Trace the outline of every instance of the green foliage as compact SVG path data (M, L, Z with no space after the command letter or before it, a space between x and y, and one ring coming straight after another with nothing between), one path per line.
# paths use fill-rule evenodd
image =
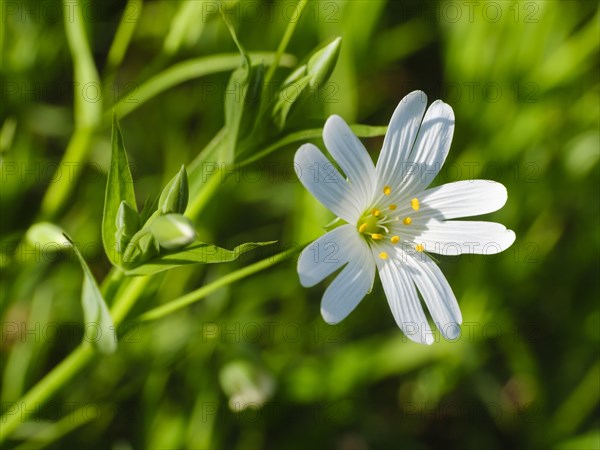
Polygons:
M165 253L158 257L148 259L140 266L127 270L127 275L148 275L160 272L184 265L200 263L205 264L231 262L235 260L245 253L258 247L273 244L275 241L254 243L247 243L239 245L232 250L223 249L213 245L198 241L194 241L182 250L169 252ZM156 242L159 242L158 237Z
M294 9L285 2L225 2L225 12L250 63L240 53L213 2L129 2L117 12L108 2L64 4L73 21L48 20L52 2L8 3L1 32L3 94L0 145L2 159L0 245L3 338L1 397L7 409L0 431L5 448L293 448L543 449L598 448L598 335L599 161L598 2L392 2L306 2L299 21L289 20ZM483 177L502 182L509 189L506 207L482 220L499 221L517 232L518 242L501 256L443 257L439 263L459 301L464 319L460 340L424 347L406 341L395 325L380 284L342 324L329 327L319 317L319 303L327 283L306 290L299 285L293 257L270 257L319 237L333 217L308 195L293 175L293 153L304 141L320 145L324 119L334 113L346 118L376 161L387 122L400 98L417 88L452 105L456 118L454 142L437 183ZM193 225L195 240L182 249L165 249L174 235L155 229L161 192L177 176L182 182L169 195L167 214L183 214ZM108 327L104 298L117 325L119 349L109 358L79 348L83 333L78 302L84 303L85 321ZM244 83L252 70L259 103L223 103L234 71ZM128 146L127 157L117 124L110 139L113 110L119 115ZM71 250L60 229L70 230L84 261ZM309 60L313 69L326 78L308 86ZM96 405L102 414L96 420L91 408L70 410L72 404ZM187 208L183 207L183 163L188 183ZM82 297L80 262L89 264ZM333 73L315 62L336 60ZM101 101L90 101L94 86L101 87ZM264 13L251 22L250 3ZM318 53L337 41L344 43L334 52ZM101 211L104 197L110 195L110 208ZM303 89L295 98L292 83ZM23 400L26 410L13 410Z
M124 233L129 234L134 227L129 218L127 222L127 231L124 230L126 215L131 216L125 209L121 210L122 202L126 202L124 208L133 209L137 215L136 201L133 181L119 125L116 114L114 114L112 128L112 148L110 168L105 192L104 209L102 217L102 237L105 253L114 265L120 264L120 255L125 243L121 241ZM119 215L119 211L124 212Z
M75 244L73 243L73 249L81 265L84 275L81 297L83 311L84 323L86 327L86 333L85 337L86 341L91 341L98 349L101 353L113 353L117 348L117 342L116 329L104 299L96 282L83 256ZM87 335L87 329L91 324L95 325L95 335L91 336ZM64 236L72 242L72 240L66 235Z

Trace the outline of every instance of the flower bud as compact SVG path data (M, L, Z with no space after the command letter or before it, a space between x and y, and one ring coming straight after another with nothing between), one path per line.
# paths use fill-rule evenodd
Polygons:
M332 42L313 54L308 61L307 66L308 73L311 77L309 85L312 87L317 86L328 80L337 62L341 47L341 37L338 37Z
M135 235L131 240L124 251L123 260L126 263L132 263L146 261L159 254L159 247L155 237L149 231L142 230Z
M56 225L48 222L42 222L34 224L30 227L26 234L26 238L29 243L35 246L37 245L44 249L44 251L50 250L51 251L59 251L72 245L70 241L65 236L62 229Z
M183 165L180 170L174 178L166 185L161 194L159 199L158 210L161 214L175 213L182 214L184 213L188 203L189 191L187 173Z
M173 250L181 248L189 244L194 241L196 237L196 233L190 220L181 214L168 214L156 217L150 226L150 231L155 238L159 246L167 250Z
M119 206L116 218L116 226L115 239L118 253L121 254L125 249L128 243L139 229L139 218L137 213L130 204L123 200Z

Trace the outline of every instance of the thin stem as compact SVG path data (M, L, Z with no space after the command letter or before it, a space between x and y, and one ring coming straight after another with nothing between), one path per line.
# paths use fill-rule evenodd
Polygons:
M41 211L42 219L48 220L52 220L63 206L75 184L77 176L81 171L80 165L85 158L89 142L94 131L93 127L76 129L69 142L58 169L68 176L58 177L57 182L50 184L44 196L41 206Z
M193 220L197 218L200 212L208 202L215 192L218 186L220 185L222 176L221 173L221 169L216 169L216 171L207 181L197 195L195 195L186 209L185 215Z
M118 322L124 319L127 314L135 304L136 300L140 297L151 278L147 276L133 278L126 286L122 293L111 309L111 316L114 322Z
M279 64L281 57L285 51L293 34L297 24L299 21L303 10L307 4L308 0L300 0L297 6L297 13L295 16L298 20L291 20L288 25L278 47L276 52L275 57L267 72L265 76L264 84L267 85L271 80Z
M301 246L288 250L284 251L274 256L267 258L228 274L211 283L178 298L166 304L148 311L132 320L147 321L156 320L194 303L202 299L222 287L261 271L297 254L305 246Z
M80 345L25 394L16 404L26 406L43 404L89 363L97 353L89 343L85 342ZM115 322L121 321L126 315L142 292L151 277L140 277L134 279L128 284L111 309L111 315ZM20 412L23 407L18 407L17 411L7 410L0 419L0 443L7 439L23 421Z
M120 66L136 27L142 10L142 0L129 0L126 5L118 28L116 32L107 57L107 71L110 75Z
M93 359L95 352L89 343L83 343L78 347L57 366L50 372L31 389L17 402L15 411L8 409L3 415L1 419L2 426L0 428L0 443L5 441L23 421L20 411L24 408L31 408L45 402L70 379L75 375L88 363Z

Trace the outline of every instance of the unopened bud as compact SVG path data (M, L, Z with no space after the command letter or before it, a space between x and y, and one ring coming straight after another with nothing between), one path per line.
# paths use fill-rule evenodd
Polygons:
M72 244L65 236L62 229L56 225L48 222L41 222L35 224L30 227L26 234L27 241L33 245L38 244L43 247L49 244L55 244L57 247L49 246L49 248L54 248L58 250L68 247Z
M160 247L169 250L179 249L189 244L194 241L196 237L196 233L190 220L181 214L166 214L155 218L150 227L150 231L155 238Z
M318 86L328 80L335 67L341 48L341 37L338 37L332 42L313 54L308 61L307 65L308 73L311 77L310 83L310 87Z
M189 194L189 188L188 184L187 173L183 165L180 170L174 178L166 185L161 194L159 200L158 209L161 214L175 213L182 214L184 213L187 206Z
M125 263L144 262L159 254L159 247L155 237L149 231L142 230L133 237L127 246L123 256L123 260Z
M122 201L118 209L116 219L116 227L115 238L117 246L117 250L120 254L124 251L128 243L139 229L139 218L137 212L126 201Z

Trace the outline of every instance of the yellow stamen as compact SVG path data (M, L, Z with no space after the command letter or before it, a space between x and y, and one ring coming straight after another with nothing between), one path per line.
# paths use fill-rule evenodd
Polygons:
M383 193L387 196L389 196L390 195L392 190L391 191L391 187L386 185L383 189Z
M390 210L395 210L397 207L397 205L395 204L390 204L389 207Z
M417 244L415 248L417 252L423 252L424 250L425 249L423 244Z
M381 210L375 209L372 210L372 215L376 217L380 216L381 212L379 211Z
M391 239L392 244L397 244L400 240L401 239L397 236L393 236Z
M380 254L379 252L379 256L382 260L386 260L388 258L388 254L384 251L383 250Z
M418 199L417 198L413 198L411 201L411 206L413 210L418 211L420 207L420 204Z
M407 217L403 219L403 223L406 225L410 225L412 223L412 219L409 217Z
M366 224L368 223L362 223L359 227L358 231L360 232L358 233L364 233L364 232L366 229L368 225Z
M378 233L375 233L371 234L372 239L377 240L381 240L383 239L383 235Z

